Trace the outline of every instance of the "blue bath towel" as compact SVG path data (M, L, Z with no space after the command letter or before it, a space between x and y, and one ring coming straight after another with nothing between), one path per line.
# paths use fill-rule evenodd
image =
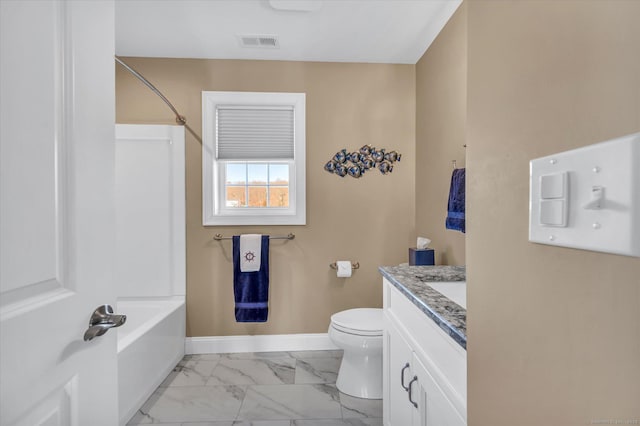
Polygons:
M451 180L450 191L448 201L448 211L446 219L446 229L458 230L465 234L465 168L454 169Z
M269 266L268 268L269 241L269 237L263 234L261 242L261 265L259 271L251 272L241 272L240 267L240 236L233 236L233 276L234 282L235 316L237 322L266 322L268 315Z

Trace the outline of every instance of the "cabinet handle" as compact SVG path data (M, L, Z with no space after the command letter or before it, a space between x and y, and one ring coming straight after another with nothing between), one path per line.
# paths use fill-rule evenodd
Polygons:
M418 404L412 400L412 384L418 380L418 376L414 376L412 380L409 382L408 389L408 398L415 408L418 408Z
M409 368L410 366L411 365L407 362L403 368L401 370L401 384L402 388L406 391L409 391L409 387L405 386L404 381L404 374L405 370Z

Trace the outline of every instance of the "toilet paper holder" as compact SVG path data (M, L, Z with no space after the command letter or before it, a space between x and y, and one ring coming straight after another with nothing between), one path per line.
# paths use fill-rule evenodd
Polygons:
M354 262L356 263L352 263L352 269L359 269L359 262ZM337 269L337 264L338 263L334 262L329 265L330 267L330 268L338 270Z

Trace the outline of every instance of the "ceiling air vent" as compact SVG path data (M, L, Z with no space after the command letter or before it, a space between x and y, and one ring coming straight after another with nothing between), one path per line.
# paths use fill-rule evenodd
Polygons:
M279 48L279 42L277 36L273 35L243 35L238 35L242 47L257 48Z

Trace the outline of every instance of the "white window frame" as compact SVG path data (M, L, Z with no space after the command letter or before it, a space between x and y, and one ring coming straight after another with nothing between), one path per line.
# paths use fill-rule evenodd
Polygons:
M305 108L306 98L304 93L233 92L202 91L203 131L202 158L203 226L240 225L306 225L306 190L305 175L306 153ZM217 106L250 107L292 107L294 111L294 159L263 159L257 158L238 160L221 160L217 158ZM225 163L281 163L289 165L289 208L265 207L227 208L225 201Z

